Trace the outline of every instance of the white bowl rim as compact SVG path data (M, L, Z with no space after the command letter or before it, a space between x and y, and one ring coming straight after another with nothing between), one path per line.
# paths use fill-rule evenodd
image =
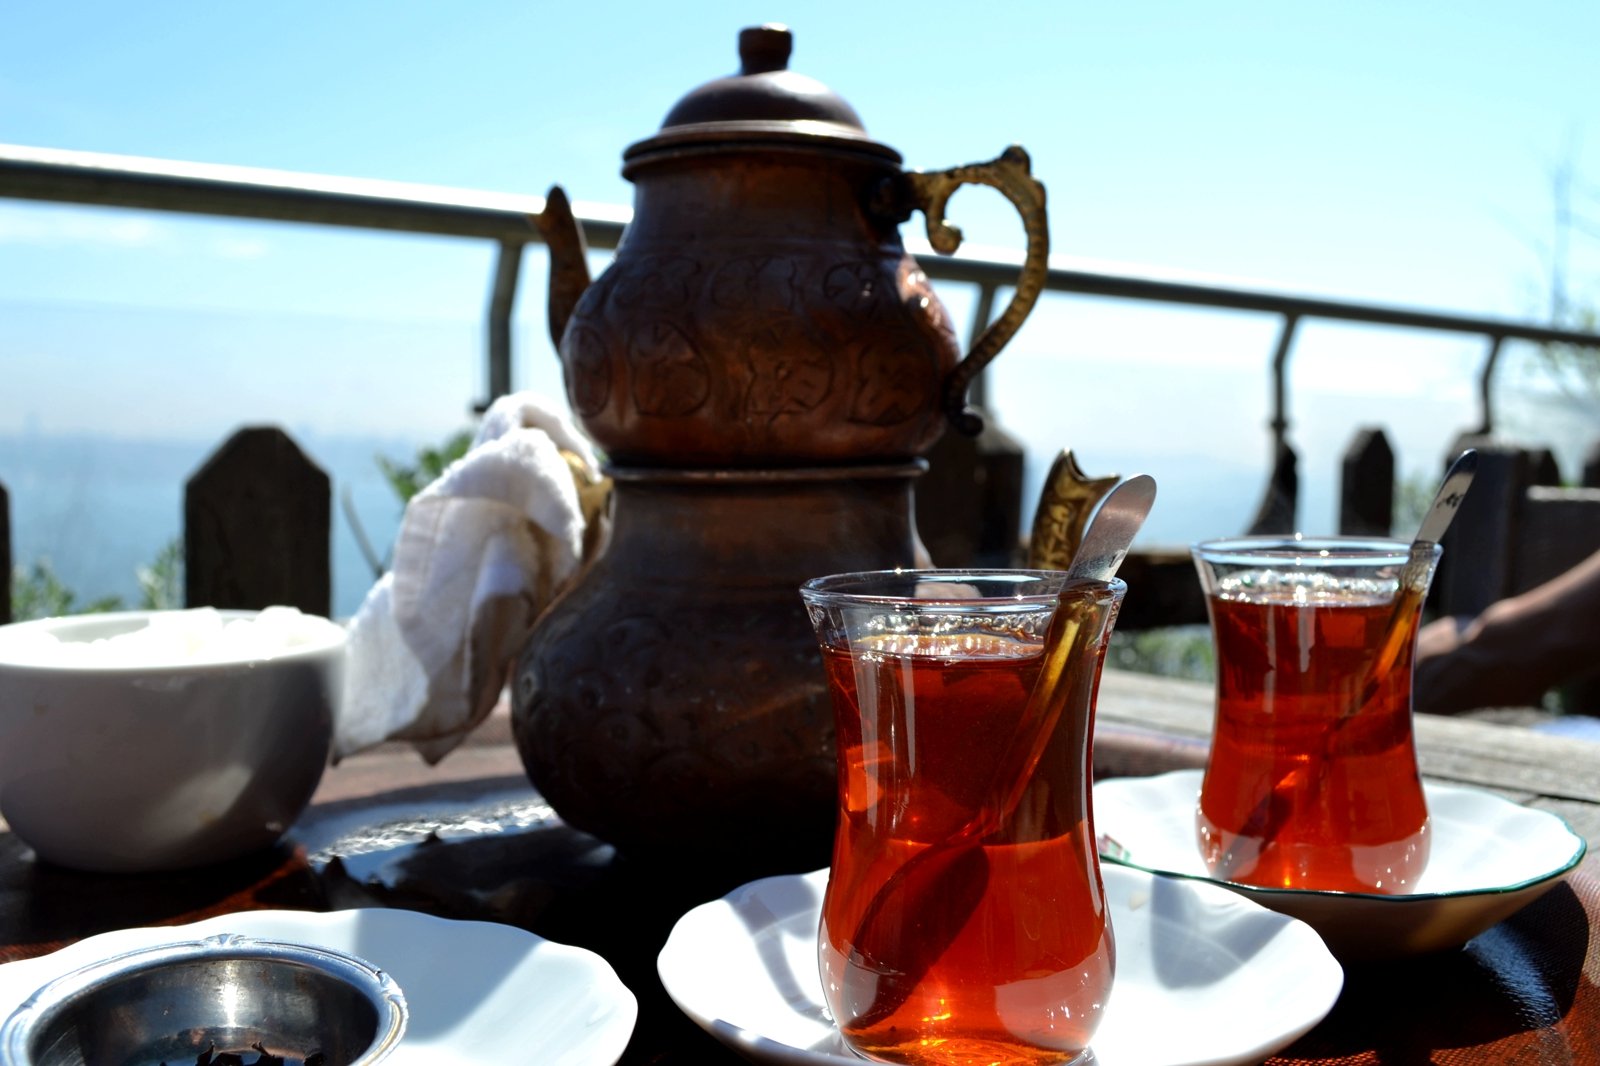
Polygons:
M111 631L100 635L109 636L135 631L156 616L177 614L194 608L114 611L53 616L0 625L0 670L11 673L66 676L129 677L159 673L163 675L200 675L266 663L319 659L331 652L339 652L348 645L349 629L330 618L305 612L305 617L328 623L326 639L316 639L256 656L191 660L153 660L137 663L119 662L105 663L27 661L7 654L5 635L22 631L40 631L56 635L60 630L80 627L103 628ZM260 610L218 608L217 613L226 621L255 618L261 614ZM88 637L76 642L85 642L98 637Z

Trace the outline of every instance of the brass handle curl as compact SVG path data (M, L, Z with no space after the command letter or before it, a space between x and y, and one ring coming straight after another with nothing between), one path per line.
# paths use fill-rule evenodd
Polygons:
M1020 213L1027 241L1024 261L1012 298L1002 314L989 324L970 351L948 375L943 386L943 405L952 426L973 437L982 431L982 418L966 405L969 383L989 364L1020 327L1042 292L1048 267L1049 241L1045 187L1031 175L1031 160L1023 147L1012 145L993 161L966 165L934 172L910 172L905 175L913 202L924 212L930 244L942 255L954 254L962 240L961 230L944 219L948 198L963 184L984 184L999 190Z
M1062 450L1055 459L1045 480L1036 509L1032 531L1029 541L1028 568L1063 571L1071 567L1081 545L1088 520L1099 504L1122 480L1120 475L1092 478L1083 471L1071 450Z

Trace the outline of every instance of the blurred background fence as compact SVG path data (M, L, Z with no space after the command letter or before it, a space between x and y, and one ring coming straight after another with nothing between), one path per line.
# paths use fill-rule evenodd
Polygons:
M1600 547L1600 436L1592 443L1579 486L1565 486L1549 449L1499 439L1492 383L1508 340L1600 352L1600 334L1506 320L1314 298L1135 275L1051 267L1045 284L1048 293L1223 310L1275 319L1278 335L1265 374L1270 397L1266 442L1273 460L1252 519L1241 532L1292 532L1302 481L1291 435L1293 406L1289 371L1299 330L1317 320L1476 337L1484 344L1476 384L1479 411L1455 444L1485 451L1485 470L1468 503L1479 517L1456 524L1436 589L1436 609L1465 612L1536 583ZM487 241L497 249L486 309L483 406L514 388L511 320L526 250L542 240L530 216L543 209L543 199L459 190L402 191L386 182L0 145L0 198L447 236ZM184 501L184 595L188 604L239 607L284 603L331 614L329 555L332 511L328 478L280 428L255 426L230 437L189 481ZM1024 541L1024 451L992 416L977 440L947 434L930 457L931 469L918 488L916 518L933 557L940 565L1011 562ZM1393 452L1382 426L1356 425L1343 461L1339 500L1340 532L1388 533L1395 513L1397 480ZM1186 553L1147 549L1129 563L1130 595L1119 627L1132 629L1203 622L1204 610ZM928 275L942 285L968 286L974 296L971 337L980 334L1015 277L1018 262L963 253L940 257L919 240L906 241ZM590 249L615 249L629 215L621 207L579 212ZM12 570L11 518L5 488L0 484L0 563ZM980 376L973 389L974 406L988 407L988 380ZM9 583L0 584L0 620L11 616Z

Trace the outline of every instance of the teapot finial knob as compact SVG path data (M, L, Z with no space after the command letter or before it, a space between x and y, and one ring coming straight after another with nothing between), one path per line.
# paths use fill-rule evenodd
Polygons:
M741 30L738 42L742 74L747 76L785 70L793 47L792 33L786 25L771 23Z

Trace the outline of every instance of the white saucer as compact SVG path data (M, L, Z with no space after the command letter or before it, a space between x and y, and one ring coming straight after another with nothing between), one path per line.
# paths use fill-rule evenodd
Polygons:
M1108 866L1103 870L1117 948L1117 976L1104 1020L1092 1043L1097 1066L1192 1066L1258 1062L1312 1028L1331 1008L1343 985L1343 971L1311 929L1216 886ZM824 1007L816 956L816 940L827 871L759 880L688 912L676 924L658 958L658 972L669 997L703 1028L751 1061L778 1066L863 1065L844 1045Z
M1587 844L1559 816L1517 805L1486 791L1425 782L1425 795L1433 823L1429 864L1411 894L1389 895L1263 888L1210 879L1198 848L1193 819L1203 771L1183 770L1150 777L1114 778L1095 783L1093 797L1096 831L1116 842L1126 853L1102 858L1139 869L1222 884L1263 905L1307 922L1321 934L1335 955L1344 960L1395 958L1457 947L1528 904L1558 884L1583 859Z
M620 1057L632 1033L638 1004L606 962L588 950L554 943L517 928L494 923L446 920L411 911L370 908L329 912L253 911L224 915L183 926L118 930L84 939L47 956L0 966L0 1019L6 1016L44 983L88 963L142 947L229 932L327 947L353 954L388 972L402 988L411 1015L403 1040L384 1066L441 1066L492 1063L538 1063L542 1066L610 1066Z

